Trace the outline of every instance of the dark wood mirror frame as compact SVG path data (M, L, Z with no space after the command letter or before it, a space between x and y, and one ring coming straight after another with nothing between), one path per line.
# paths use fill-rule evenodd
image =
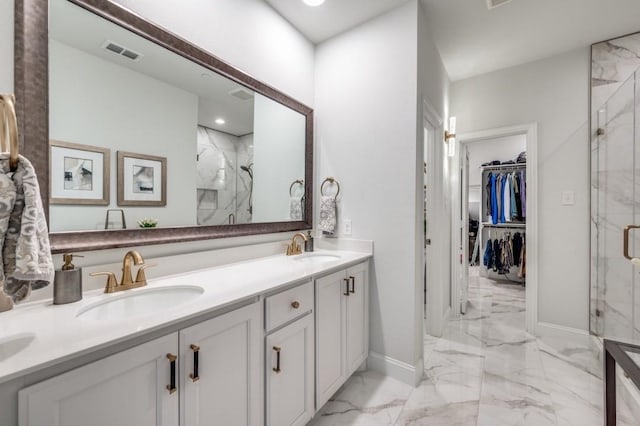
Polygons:
M67 0L87 10L135 33L188 59L250 88L306 116L305 179L305 216L304 221L279 222L214 226L187 226L140 230L60 232L50 234L52 253L94 250L155 244L181 242L291 231L312 228L313 152L313 110L270 86L248 75L202 49L110 1L104 0ZM32 162L37 171L44 208L48 218L49 204L49 141L48 38L48 1L38 0L15 0L15 80L16 108L19 122L20 152Z

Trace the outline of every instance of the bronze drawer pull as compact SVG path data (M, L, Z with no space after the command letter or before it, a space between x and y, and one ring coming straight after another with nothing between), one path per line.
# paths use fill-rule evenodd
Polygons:
M276 353L276 367L274 368L273 369L274 372L279 373L281 372L280 363L280 358L281 348L276 346L274 346L273 349Z
M295 301L291 303L291 307L294 309L299 309L300 305L301 304L297 301Z
M355 292L355 277L350 275L349 280L351 283L351 289L348 291L352 294L356 293Z
M347 278L342 279L345 281L346 285L346 292L343 294L346 296L350 296L349 283L349 279Z
M167 358L170 362L170 384L166 386L166 388L169 392L171 394L175 393L177 389L176 384L176 364L177 356L170 353L169 352L166 356Z
M200 347L194 344L191 344L190 347L193 352L193 358L194 362L193 367L193 373L189 375L193 382L197 382L199 379L199 353Z

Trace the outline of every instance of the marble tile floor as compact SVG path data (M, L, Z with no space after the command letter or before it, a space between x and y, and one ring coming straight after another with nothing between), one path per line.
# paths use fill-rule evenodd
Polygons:
M319 412L309 424L314 426L335 425L468 425L497 426L529 425L586 426L603 424L602 403L603 399L602 370L598 349L587 336L583 341L548 338L536 338L525 331L525 294L522 285L499 282L479 277L478 270L472 268L467 315L449 322L441 338L425 337L425 373L423 381L415 388L372 371L357 372ZM631 417L629 410L623 407L619 412L619 424L638 425L640 421Z

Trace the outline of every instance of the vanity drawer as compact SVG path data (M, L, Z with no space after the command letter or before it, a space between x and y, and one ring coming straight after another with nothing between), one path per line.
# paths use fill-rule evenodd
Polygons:
M308 282L269 297L265 298L265 328L267 332L303 314L312 310L314 305L314 292L313 281Z

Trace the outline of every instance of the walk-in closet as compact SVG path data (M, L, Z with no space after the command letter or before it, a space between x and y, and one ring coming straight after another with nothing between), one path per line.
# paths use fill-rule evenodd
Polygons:
M496 279L501 279L524 284L526 279L526 155L519 155L517 159L506 162L494 161L481 167L482 185L481 220L476 244L478 251L474 250L479 258L481 265L481 276Z

